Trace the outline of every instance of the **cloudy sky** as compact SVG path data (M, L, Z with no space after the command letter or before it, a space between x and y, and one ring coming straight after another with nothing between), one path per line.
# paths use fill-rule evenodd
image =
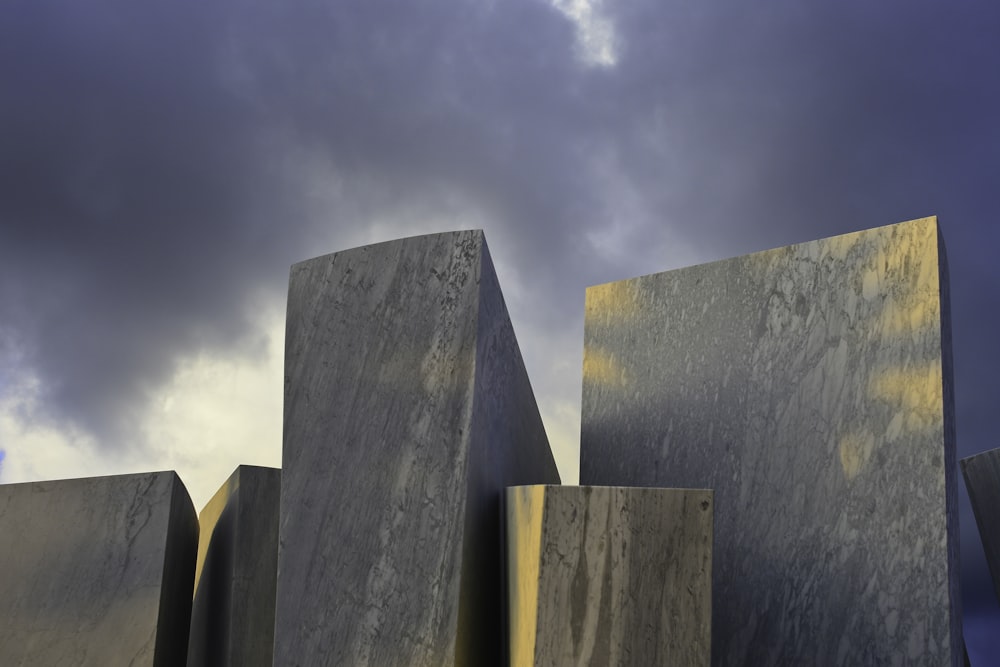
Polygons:
M930 215L940 216L950 257L959 457L999 446L995 416L1000 387L1000 272L996 260L1000 242L1000 5L992 0L941 1L637 0L292 0L275 4L239 0L178 0L138 3L121 0L9 0L0 7L0 481L9 482L156 469L178 469L199 508L239 463L280 466L283 312L289 264L316 255L402 236L464 228L484 228L564 480L576 481L584 290L585 286ZM999 621L963 484L963 593L973 662Z

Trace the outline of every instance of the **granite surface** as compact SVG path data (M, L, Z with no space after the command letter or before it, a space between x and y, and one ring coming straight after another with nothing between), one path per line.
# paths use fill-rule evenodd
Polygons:
M291 270L286 337L284 437L274 658L280 665L497 665L503 659L503 612L501 494L506 485L559 482L554 463L482 232L467 231L410 238L353 249L295 264Z
M710 662L711 624L712 491L708 490L550 486L509 487L506 496L510 662L511 667L616 666L648 667L652 665L708 666Z
M935 218L927 218L587 289L580 478L582 484L712 488L715 492L715 540L713 552L713 665L959 665L962 651L952 379L945 253Z
M1000 602L1000 447L961 459L960 464L970 499L997 598Z
M199 514L200 533L187 663L188 667L270 667L272 662L281 470L273 468L240 465Z
M173 471L104 477L0 485L0 666L141 666L170 667L184 663L197 542L197 519L189 497L179 477Z

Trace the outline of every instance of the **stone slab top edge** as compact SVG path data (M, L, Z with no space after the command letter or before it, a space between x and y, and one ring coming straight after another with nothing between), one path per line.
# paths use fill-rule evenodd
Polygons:
M625 490L641 492L645 491L652 492L703 492L711 494L715 491L709 488L682 488L666 487L644 486L621 486L599 485L573 485L551 484L538 484L536 485L518 485L506 487L506 490L529 489L564 489L583 490L602 489Z
M197 517L197 511L182 478L175 470L161 470L157 471L148 471L118 474L96 475L68 478L48 479L0 484L0 487L9 487L45 484L50 484L64 486L75 484L83 484L97 481L133 478L155 475L167 474L172 476L172 480L175 488L179 487L182 491L192 514Z
M1000 456L1000 448L993 448L961 458L959 463L964 467L974 460L983 457L989 457Z
M456 230L424 234L395 238L379 242L371 243L367 243L354 247L341 249L333 252L323 254L296 262L291 265L293 268L299 265L308 263L342 253L348 253L365 249L374 249L380 246L390 244L395 244L405 241L413 241L438 236L465 234L481 237L485 242L485 232L481 229L458 229Z
M828 237L784 245L699 263L636 276L631 276L617 280L587 286L586 290L615 283L641 279L652 276L675 271L687 270L695 267L704 266L727 262L743 257L768 253L782 250L786 248L831 241L878 230L883 230L900 225L923 224L932 224L937 230L940 238L940 226L936 216L929 216L885 225L853 231Z
M116 474L90 475L78 477L43 479L28 481L5 483L0 484L0 486L10 486L34 484L59 483L80 482L92 480L101 480L115 478L124 478L163 474L172 474L183 486L183 481L175 470L157 470L155 471L146 471Z

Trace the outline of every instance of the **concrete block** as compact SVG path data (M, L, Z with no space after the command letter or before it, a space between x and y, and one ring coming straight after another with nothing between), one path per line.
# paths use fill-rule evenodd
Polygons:
M0 487L0 665L65 665L103 667L118 665L166 667L185 663L198 528L194 507L181 481L174 471L2 485Z
M281 470L272 468L240 465L199 514L200 532L187 667L270 667L272 663Z
M958 570L957 490L946 259L936 219L928 218L594 287L587 289L580 483L715 489L713 665L961 664L962 641Z
M501 494L506 485L558 483L559 479L482 232L466 231L402 239L341 252L296 264L291 270L286 337L284 439L274 664L289 665L493 665L501 663L503 614Z
M712 492L707 490L598 487L521 486L506 490L510 647L511 667L579 665L681 665L693 667L710 665L711 621Z
M1000 447L961 459L960 466L964 477L982 544L998 601L1000 601Z

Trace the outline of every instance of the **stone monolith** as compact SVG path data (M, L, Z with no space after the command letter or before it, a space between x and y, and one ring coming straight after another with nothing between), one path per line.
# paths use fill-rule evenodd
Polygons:
M115 665L166 667L184 664L188 635L198 530L196 513L181 480L173 471L0 485L0 665L66 665L100 667Z
M286 336L285 407L274 664L291 665L494 665L503 659L503 617L501 493L510 484L558 483L559 479L482 231L464 231L403 239L340 252L296 264L291 269Z
M580 482L586 484L713 488L715 492L713 607L713 665L961 664L962 646L954 426L946 260L936 218L927 218L589 288L586 295L584 376Z

